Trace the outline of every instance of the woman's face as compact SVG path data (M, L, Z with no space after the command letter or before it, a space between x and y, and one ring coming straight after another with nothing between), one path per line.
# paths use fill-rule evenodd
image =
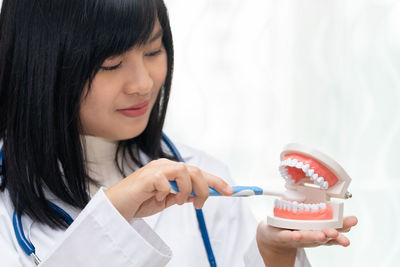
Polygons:
M151 36L146 44L140 47L135 47L121 55L105 60L100 70L95 76L88 94L85 98L88 89L86 84L83 95L83 101L80 108L80 117L83 128L83 134L97 136L112 140L125 140L138 136L145 128L148 122L151 111L154 105L161 87L166 77L167 71L167 55L162 40L162 28L157 20Z

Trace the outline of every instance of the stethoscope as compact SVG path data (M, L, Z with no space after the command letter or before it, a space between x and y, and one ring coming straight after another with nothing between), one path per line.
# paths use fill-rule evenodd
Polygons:
M31 241L25 236L23 228L21 219L21 215L16 213L14 209L13 216L13 226L15 235L20 246L24 251L27 255L32 257L36 265L40 265L41 261L37 255L35 248ZM215 267L217 266L209 237L203 213L201 209L196 209L196 214L201 234L203 241L207 254L209 263L211 267ZM65 221L67 225L71 225L73 221L72 217L68 213L58 206L50 201L48 201L49 206ZM173 154L180 162L184 162L184 160L179 152L176 147L168 137L163 133L162 139L167 146ZM2 174L3 148L0 151L0 181L3 177ZM173 188L177 191L176 184L171 184Z

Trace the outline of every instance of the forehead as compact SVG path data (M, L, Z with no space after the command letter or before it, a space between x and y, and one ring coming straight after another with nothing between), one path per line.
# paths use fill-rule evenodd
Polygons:
M162 31L162 27L158 19L159 18L156 18L154 24L153 31L152 29L151 37L158 33L158 32Z

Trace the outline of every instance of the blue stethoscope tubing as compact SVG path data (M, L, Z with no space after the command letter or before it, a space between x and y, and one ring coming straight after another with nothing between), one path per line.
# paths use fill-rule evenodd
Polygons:
M20 246L28 256L32 256L36 265L39 265L41 261L37 255L36 250L34 246L26 237L24 233L20 214L17 214L15 210L13 213L13 226L15 235ZM208 258L209 263L211 267L215 267L217 266L214 254L211 245L203 213L201 209L195 209L198 222L201 234ZM69 225L73 224L73 220L71 216L61 208L52 202L48 201L49 206ZM184 162L184 160L179 152L175 146L169 138L163 133L162 135L162 139L172 153L180 162ZM2 174L3 149L0 149L0 181L3 177ZM178 188L175 182L171 181L171 187L178 193ZM210 194L216 195L220 195L218 192L210 188Z
M202 209L195 209L198 222L203 241L207 254L209 263L211 267L217 267L216 262L214 254L211 245L205 221L204 216ZM177 158L179 162L184 162L184 160L178 150L170 139L163 133L162 138L164 142L168 147L176 158ZM175 181L170 181L171 187L177 192L178 192L178 188ZM211 188L210 189L210 195L212 191L219 193Z

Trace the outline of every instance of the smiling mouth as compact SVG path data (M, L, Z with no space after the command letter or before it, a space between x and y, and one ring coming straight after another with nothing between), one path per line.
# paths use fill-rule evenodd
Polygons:
M125 109L119 109L118 111L124 115L130 117L138 117L144 115L147 111L149 107L149 101L147 101L130 107Z

